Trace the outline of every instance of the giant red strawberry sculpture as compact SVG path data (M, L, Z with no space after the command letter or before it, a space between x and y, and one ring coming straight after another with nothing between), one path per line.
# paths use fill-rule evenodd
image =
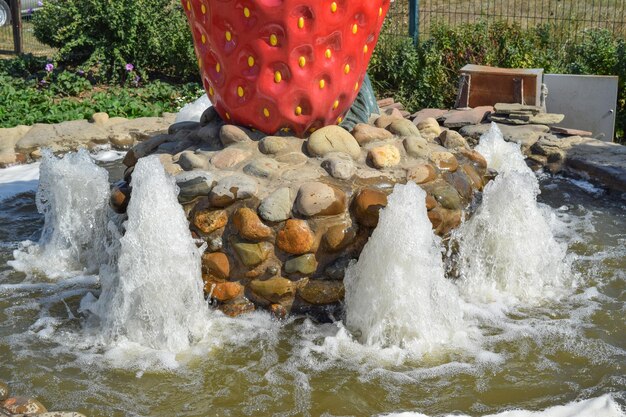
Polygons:
M183 5L190 23L204 86L217 111L225 121L255 128L270 134L287 127L300 136L325 125L338 123L351 106L359 90L391 0L183 0Z

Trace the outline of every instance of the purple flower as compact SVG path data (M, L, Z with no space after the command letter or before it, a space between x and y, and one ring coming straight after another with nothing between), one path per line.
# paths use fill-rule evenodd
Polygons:
M77 73L82 76L83 75L86 73L81 69L79 69L78 68Z
M134 70L134 67L132 63L127 63L125 66L126 71L130 72Z
M28 8L30 9L27 9L27 14L29 15L33 13L33 9L32 8Z
M42 7L43 5L43 1L38 1L37 3L38 7Z
M52 63L48 63L47 65L46 63L45 69L48 73L52 72L54 69L54 65Z

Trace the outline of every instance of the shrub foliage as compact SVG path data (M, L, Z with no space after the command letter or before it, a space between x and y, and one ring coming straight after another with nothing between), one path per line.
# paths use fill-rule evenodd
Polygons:
M46 0L42 9L34 15L34 32L39 41L58 49L57 60L62 63L85 66L98 71L99 77L109 80L117 80L125 76L125 65L131 62L144 79L148 74L154 74L187 79L198 75L191 34L179 0Z

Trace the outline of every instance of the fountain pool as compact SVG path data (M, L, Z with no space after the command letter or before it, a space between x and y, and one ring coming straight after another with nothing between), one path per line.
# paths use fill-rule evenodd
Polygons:
M626 296L626 203L587 182L539 174L539 206L534 206L546 229L531 235L523 224L524 213L516 213L509 220L520 237L544 245L537 236L550 230L550 245L563 249L562 257L551 260L549 249L524 251L532 242L490 241L468 222L462 238L477 240L460 252L482 261L454 282L448 278L462 262L453 264L443 250L445 242L425 239L433 256L442 253L442 263L428 266L430 283L423 288L432 308L406 302L405 307L420 311L420 330L427 331L429 325L455 329L448 342L412 349L410 343L361 343L351 321L319 325L302 316L279 322L260 312L233 320L220 314L207 314L207 336L173 352L164 344L142 345L139 327L128 327L131 337L109 340L98 337L97 327L81 313L81 302L89 294L100 296L100 277L74 269L67 277L55 278L38 271L18 272L7 264L23 240L38 241L45 221L37 212L35 192L31 186L0 196L0 379L8 382L16 393L35 397L56 409L73 409L90 416L224 416L267 415L356 416L411 412L432 416L452 413L481 416L513 409L542 410L586 399L596 400L548 410L546 416L619 416L618 404L626 405L626 325L624 319ZM382 292L387 296L403 297L403 281L420 275L420 265L405 258L400 268L394 267L391 243L373 236L381 261L380 276L366 279L373 298ZM516 250L522 263L536 267L535 275L525 278L524 285L495 285L487 298L476 295L472 282L484 289L489 262L512 262ZM121 163L105 158L97 164L106 169L110 183L122 177ZM172 251L166 244L150 246L153 255L164 256ZM506 244L511 253L494 261L494 251ZM512 194L496 189L489 198L510 199ZM449 308L458 308L447 322L430 314L447 314ZM381 224L395 225L383 212ZM193 256L180 264L193 269ZM359 306L361 317L367 314L366 306ZM157 276L158 267L146 279ZM503 416L531 415L525 412ZM167 300L162 302L166 312L169 307ZM132 274L133 264L125 266Z

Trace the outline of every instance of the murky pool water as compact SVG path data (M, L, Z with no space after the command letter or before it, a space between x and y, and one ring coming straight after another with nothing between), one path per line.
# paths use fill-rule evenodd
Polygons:
M542 193L538 199L552 210L548 220L558 242L567 246L567 262L571 262L571 278L561 293L540 302L531 303L496 300L479 302L461 294L464 322L473 342L413 355L400 348L363 346L354 339L341 323L320 325L300 316L278 323L262 312L237 320L213 316L209 337L189 350L179 355L153 351L126 341L112 347L103 344L85 328L79 302L89 293L99 295L98 277L85 275L59 280L16 272L7 265L21 241L38 239L44 221L36 210L34 190L0 200L0 379L10 383L15 393L35 397L53 409L77 410L89 416L349 416L362 416L410 410L429 415L460 413L479 416L514 408L537 410L611 393L617 404L626 404L626 201L583 182L557 177L540 176ZM105 162L112 182L122 174L118 162Z

